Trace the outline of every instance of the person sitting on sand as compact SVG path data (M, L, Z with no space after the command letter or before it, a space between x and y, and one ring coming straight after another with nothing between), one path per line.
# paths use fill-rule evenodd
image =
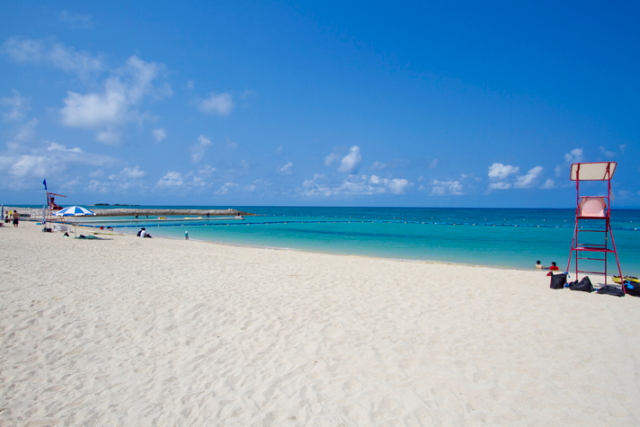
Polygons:
M550 271L559 271L559 267L557 267L556 262L552 262L552 264L549 268Z
M535 268L540 269L544 269L543 264L542 266L541 261L537 260L536 263Z
M146 231L144 227L140 229L137 233L137 237L144 237L143 233L146 233Z

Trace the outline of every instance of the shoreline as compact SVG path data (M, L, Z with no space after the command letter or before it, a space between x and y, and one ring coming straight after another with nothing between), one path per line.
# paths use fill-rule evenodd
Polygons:
M509 271L513 270L515 271L545 273L549 271L548 269L537 270L533 267L529 269L515 267L486 265L482 264L459 263L433 260L411 259L389 257L369 255L343 253L326 251L317 251L305 249L284 247L255 245L200 239L190 237L189 241L193 241L231 247L248 248L278 250L304 252L312 254L323 254L333 256L349 256L358 257L375 260L386 260L413 263L422 263L455 267L456 266L484 268L490 268ZM179 237L161 236L156 238L179 241L185 240ZM137 230L134 231L130 226L132 233L120 232L121 234L136 237ZM78 228L85 228L89 230L97 230L93 227L85 227L78 224ZM96 233L96 231L88 231L88 233ZM611 277L609 277L609 283L611 283Z

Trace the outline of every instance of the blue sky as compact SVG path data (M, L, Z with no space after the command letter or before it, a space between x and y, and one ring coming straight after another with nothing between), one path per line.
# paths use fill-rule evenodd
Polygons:
M231 206L238 205L488 207L571 207L575 198L567 168L575 161L619 161L613 182L617 207L640 207L640 86L638 82L640 34L640 2L511 2L241 1L140 2L1 2L0 35L0 203L38 204L44 200L42 180L47 179L50 191L67 195L66 204L116 203Z

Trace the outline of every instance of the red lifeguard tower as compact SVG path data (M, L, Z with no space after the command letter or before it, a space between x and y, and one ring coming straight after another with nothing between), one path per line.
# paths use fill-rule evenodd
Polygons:
M46 212L45 221L48 222L52 222L54 212L55 213L63 208L55 203L55 197L67 197L64 195L56 194L54 193L46 192L47 200Z
M575 264L576 280L579 280L578 273L604 275L604 285L607 285L607 258L608 254L614 254L619 276L623 278L610 221L611 213L611 182L617 166L617 162L595 162L593 163L575 163L571 165L570 179L576 182L576 202L575 227L566 271L569 272L571 266L572 258L575 258ZM580 187L582 181L597 181L606 182L606 195L600 196L582 196ZM586 271L598 263L603 263L602 271ZM582 268L579 264L582 260L586 261L587 266ZM626 287L622 286L624 292Z

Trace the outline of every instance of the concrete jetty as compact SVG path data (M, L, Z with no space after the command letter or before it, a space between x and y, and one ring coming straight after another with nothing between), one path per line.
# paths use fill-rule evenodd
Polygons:
M89 209L96 213L96 217L101 216L137 216L141 217L176 216L234 216L238 215L247 216L253 216L254 214L237 210L232 208L226 209L172 209L162 208L156 209L138 208L122 208L104 209L88 206ZM17 211L23 220L42 220L42 208L27 208L4 206L5 213L9 211Z

